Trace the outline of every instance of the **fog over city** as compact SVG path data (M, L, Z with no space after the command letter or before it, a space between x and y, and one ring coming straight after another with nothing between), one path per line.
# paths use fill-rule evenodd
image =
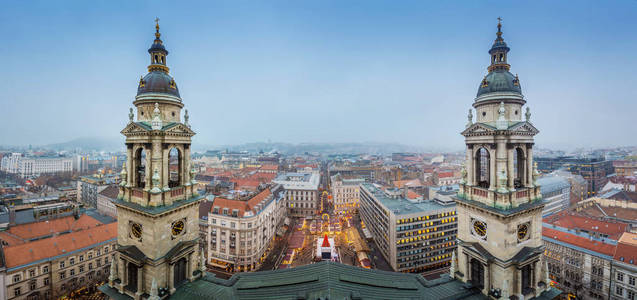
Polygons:
M511 49L508 59L513 74L517 74L532 114L531 121L541 132L536 141L540 147L563 148L633 145L628 133L635 123L636 95L637 40L635 36L637 1L616 2L612 7L605 2L586 1L576 2L530 1L516 4L499 1L453 3L406 2L390 5L382 2L352 1L345 3L338 1L296 2L258 1L215 3L204 2L178 7L175 1L81 2L61 7L54 1L29 2L11 1L0 10L0 34L6 42L0 43L2 125L0 145L48 145L86 136L124 141L117 133L128 123L128 110L135 95L140 75L147 74L148 49L154 38L154 18L160 17L162 38L168 51L167 64L175 79L196 133L193 145L225 145L255 142L314 143L376 142L460 150L464 145L460 131L464 130L466 115L489 64L488 51L496 36L497 16L503 17L503 36Z

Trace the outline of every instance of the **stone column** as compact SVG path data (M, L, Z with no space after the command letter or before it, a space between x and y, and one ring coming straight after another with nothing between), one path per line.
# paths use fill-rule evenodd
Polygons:
M122 258L118 259L118 269L117 267L118 276L120 280L121 281L119 286L118 289L120 293L123 293L124 286L127 284L127 273L125 269L125 262Z
M514 168L514 159L515 151L516 151L514 147L509 148L511 149L507 149L507 169L508 177L508 187L510 191L513 191L514 189L515 178L514 173L515 175Z
M127 165L126 163L127 179L126 177L127 186L132 186L133 174L133 164L134 160L133 156L132 145L127 145Z
M190 182L191 178L190 177L190 168L193 166L190 166L190 154L191 156L190 150L190 146L188 145L187 144L184 148L184 180L185 178L184 185L186 182Z
M497 186L497 166L496 162L497 158L497 150L495 151L491 149L489 149L489 160L490 164L489 169L489 190L495 190Z
M473 169L474 162L472 153L473 149L471 145L467 145L466 152L466 161L467 181L467 185L471 186L475 183L474 182L473 178L475 174L474 167Z
M487 264L483 264L484 274L484 283L483 294L488 295L490 288L490 266Z
M527 165L525 174L527 178L527 186L530 186L529 187L533 185L533 158L532 145L528 144L526 148L526 161Z
M161 169L162 175L162 186L162 190L164 187L168 187L169 179L169 165L170 161L169 160L169 156L170 148L166 149L162 149L162 154L163 160L165 163L163 164L163 168Z
M507 188L506 186L502 186L502 185L497 178L498 178L501 171L507 169L507 154L506 143L504 139L498 139L497 142L496 156L497 162L497 167L495 170L496 176L495 176L497 183L497 188ZM507 174L508 178L510 178L510 174Z
M153 171L152 168L153 164L152 163L152 157L153 157L152 153L152 149L149 149L144 146L144 148L146 155L145 178L145 187L144 189L148 191L152 188L152 181L151 179Z
M137 290L136 295L142 296L141 295L144 293L143 288L143 268L141 268L137 267Z
M176 291L175 287L174 286L174 264L168 264L168 283L169 293L172 294Z

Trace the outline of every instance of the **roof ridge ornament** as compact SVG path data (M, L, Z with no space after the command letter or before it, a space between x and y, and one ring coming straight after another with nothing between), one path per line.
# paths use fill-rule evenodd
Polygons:
M132 123L134 121L134 117L133 108L131 108L133 107L129 108L129 113L128 115L129 119L129 123Z
M466 126L466 128L469 128L473 123L472 119L473 117L472 113L472 109L469 109L467 119L468 117L468 122Z
M161 35L159 31L159 20L161 20L157 17L156 17L155 21L156 23L156 27L155 25L156 31L155 35L157 39L159 39Z
M527 106L526 109L525 118L526 116L526 122L529 122L530 123L531 112L530 111L530 107Z

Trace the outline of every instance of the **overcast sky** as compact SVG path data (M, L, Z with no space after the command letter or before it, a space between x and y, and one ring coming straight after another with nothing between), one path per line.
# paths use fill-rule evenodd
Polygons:
M465 119L490 60L487 52L495 38L497 16L503 17L503 36L510 48L511 73L518 74L535 126L541 131L536 140L539 146L558 148L634 145L635 114L637 110L637 1L255 1L214 2L154 1L4 1L0 13L0 90L1 119L0 144L46 144L93 136L120 137L119 131L126 125L140 76L146 74L148 49L154 38L154 18L159 16L163 42L170 53L167 59L197 135L193 142L214 145L265 141L282 142L391 142L422 146L461 148Z

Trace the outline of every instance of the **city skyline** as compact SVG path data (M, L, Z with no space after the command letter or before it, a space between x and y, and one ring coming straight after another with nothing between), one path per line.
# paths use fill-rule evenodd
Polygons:
M629 73L637 60L629 54L637 47L634 39L616 39L617 35L631 37L627 24L635 24L629 15L636 3L618 3L613 9L591 1L574 8L567 4L547 12L544 4L501 5L497 12L490 11L488 3L458 5L406 3L388 9L377 2L367 5L327 3L315 4L256 3L203 5L197 10L148 3L57 6L43 2L37 6L13 3L0 13L0 31L9 42L0 47L0 54L7 62L0 79L8 85L2 101L8 127L0 136L4 144L16 145L57 143L79 136L101 136L111 138L127 122L127 112L121 109L130 103L139 79L129 74L145 74L146 50L152 41L153 19L159 16L171 71L190 110L191 122L202 133L194 139L195 144L218 145L265 141L305 143L381 142L460 149L462 141L457 132L463 130L466 113L489 63L487 51L495 36L496 17L502 16L504 37L511 48L509 59L512 73L519 73L522 90L531 108L533 122L543 133L536 142L543 147L566 148L621 145L636 105L628 101L636 92L618 98L616 94L635 79ZM564 14L559 8L571 10Z

